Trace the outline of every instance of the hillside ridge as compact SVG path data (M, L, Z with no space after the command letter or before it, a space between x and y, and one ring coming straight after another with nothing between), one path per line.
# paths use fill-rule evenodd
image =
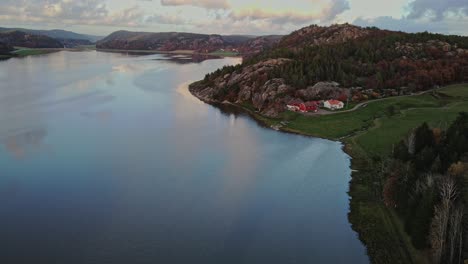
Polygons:
M342 24L325 27L314 25L300 29L282 38L277 45L246 60L240 65L227 67L206 75L204 79L190 86L190 91L197 97L203 96L202 100L214 102L227 102L251 105L263 115L274 117L286 110L286 105L290 102L305 102L311 100L341 99L346 101L357 102L391 96L409 94L452 83L468 81L468 37L423 33L416 34L360 27L348 24ZM280 60L288 62L268 67L270 60ZM333 88L329 83L338 83Z

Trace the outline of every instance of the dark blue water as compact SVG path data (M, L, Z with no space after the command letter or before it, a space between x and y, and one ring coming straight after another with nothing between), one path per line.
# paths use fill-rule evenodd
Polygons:
M207 263L301 263L368 263L366 252L347 220L349 205L347 191L350 178L350 161L339 143L281 133L261 127L247 117L226 113L200 102L189 94L185 85L224 65L238 63L239 59L219 59L193 63L183 58L172 60L161 55L139 56L93 52L62 52L48 55L0 62L0 264L33 263Z

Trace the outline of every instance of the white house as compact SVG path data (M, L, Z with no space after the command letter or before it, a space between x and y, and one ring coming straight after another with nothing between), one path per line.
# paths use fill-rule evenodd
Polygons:
M344 107L344 103L340 101L336 100L329 100L324 102L324 107L328 109L333 110L343 109Z
M300 110L300 108L296 105L287 105L287 108L288 110L296 112Z

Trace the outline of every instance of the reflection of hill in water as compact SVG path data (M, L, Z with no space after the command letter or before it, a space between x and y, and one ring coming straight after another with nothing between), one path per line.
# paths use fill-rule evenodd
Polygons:
M221 59L220 57L207 55L194 54L192 55L178 55L170 54L168 55L164 55L164 57L155 59L155 60L160 61L166 61L178 64L200 63L207 60L217 59Z
M6 148L11 155L17 158L23 157L32 151L38 149L47 135L47 131L43 128L39 128L30 130L21 131L13 135L9 136L2 140Z

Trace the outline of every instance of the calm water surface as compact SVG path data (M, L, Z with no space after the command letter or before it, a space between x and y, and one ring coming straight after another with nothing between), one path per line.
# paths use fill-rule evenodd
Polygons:
M161 55L134 56L93 52L65 52L0 62L0 263L10 264L25 263L202 263L206 264L231 263L368 263L366 252L347 220L349 205L347 192L350 175L350 161L339 143L281 133L260 127L247 117L224 113L213 107L200 102L189 94L185 85L224 65L239 63L239 59L218 59L195 63L182 57L175 61Z

